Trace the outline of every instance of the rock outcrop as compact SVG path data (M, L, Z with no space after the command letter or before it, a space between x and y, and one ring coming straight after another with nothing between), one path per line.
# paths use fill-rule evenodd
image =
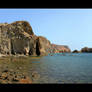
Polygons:
M62 53L67 52L71 52L71 51L68 46L62 45L51 44L51 47L52 53Z
M36 51L37 55L48 55L46 54L50 53L51 48L51 44L49 40L48 41L45 37L39 36L37 37L36 46Z
M34 35L32 28L28 22L24 21L16 21L16 22L9 24L0 24L0 53L3 54L15 54L13 55L18 54L24 54L29 55L27 54L33 55L37 53L35 53L36 51L36 40L37 36Z
M79 53L81 52L77 50L73 50L75 51L72 51L72 53Z
M12 54L14 55L19 54L35 56L38 55L38 56L41 55L47 55L49 53L57 53L66 52L70 52L70 49L66 46L51 44L49 40L44 37L40 36L36 36L33 31L31 26L30 25L27 21L16 21L16 22L9 24L8 23L0 24L0 54L7 55L12 55Z
M92 48L85 47L81 49L81 52L84 53L92 53Z
M47 55L45 54L49 53L49 49L51 45L49 39L48 41L45 37L39 36L34 35L34 33L31 26L30 25L27 21L17 21L15 22L10 24L4 23L6 24L0 24L0 53L3 54L10 54L8 55L12 54L16 55L17 54L32 55L34 56L37 55Z

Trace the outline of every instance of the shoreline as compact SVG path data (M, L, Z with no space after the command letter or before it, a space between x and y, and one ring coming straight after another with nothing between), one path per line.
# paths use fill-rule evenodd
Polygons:
M28 56L33 57L38 57L51 55L50 56L52 55L53 56L52 54L61 54L72 53L73 54L74 53L78 54L76 53L92 53L90 52L65 52L63 53L50 53L47 55L39 55L41 56L33 55L28 55L18 54L14 55L12 54L10 55L0 54L0 58L3 57L30 57Z

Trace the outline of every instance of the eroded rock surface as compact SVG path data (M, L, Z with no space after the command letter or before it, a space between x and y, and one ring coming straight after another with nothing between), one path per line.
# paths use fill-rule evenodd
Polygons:
M49 53L55 53L66 52L70 52L70 49L66 46L55 45L54 43L54 45L50 43L50 41L44 37L40 36L36 36L33 31L31 26L30 25L27 21L16 21L16 22L9 24L8 23L0 24L0 54L9 55L15 54L13 55L19 54L35 56L38 55L38 56L41 55L47 55Z
M51 44L49 40L48 41L45 37L39 36L37 38L36 47L36 51L37 55L48 55L46 54L50 53L51 48Z
M13 55L17 54L21 54L30 55L28 54L32 55L36 55L36 40L37 36L34 35L32 28L28 22L24 21L16 21L16 22L9 24L0 24L0 53L3 54L15 54Z

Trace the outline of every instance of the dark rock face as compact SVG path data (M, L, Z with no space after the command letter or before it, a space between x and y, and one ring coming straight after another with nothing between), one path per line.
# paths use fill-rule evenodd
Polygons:
M92 48L85 47L81 49L81 52L86 53L84 52L91 53L92 53Z
M59 45L53 44L51 44L51 47L52 53L60 53L67 52L71 52L71 51L68 46Z
M75 50L71 53L79 53L79 51L77 50Z

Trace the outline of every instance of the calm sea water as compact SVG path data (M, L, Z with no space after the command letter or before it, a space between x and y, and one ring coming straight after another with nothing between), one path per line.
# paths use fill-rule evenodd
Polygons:
M32 66L36 72L37 71L40 75L40 77L38 81L35 82L42 83L92 83L92 54L90 53L78 54L68 53L64 55L60 54L55 54L52 56L47 56L37 59L35 59L31 62L33 63L32 65L34 66Z
M29 77L32 77L32 73L36 73L37 74L36 78L33 78L33 83L92 83L92 53L65 53L64 56L61 52L61 54L53 54L53 56L48 55L48 56L39 57L35 57L19 58L20 59L13 58L9 58L6 60L0 60L0 65L4 67L6 65L10 68L17 70L16 67L21 67L20 71L23 72L27 73ZM2 67L1 68L2 70Z

